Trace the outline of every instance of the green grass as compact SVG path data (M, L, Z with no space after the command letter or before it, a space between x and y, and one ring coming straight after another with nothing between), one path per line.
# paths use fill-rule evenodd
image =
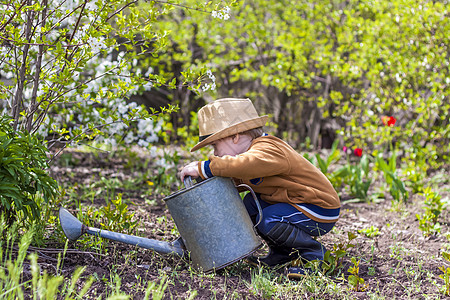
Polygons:
M424 257L420 244L426 239L450 238L450 234L444 230L429 237L421 235L412 207L419 207L427 200L419 195L408 203L402 201L383 206L379 203L364 203L364 208L373 210L379 217L374 224L362 218L362 203L351 203L351 209L342 209L342 221L330 233L325 236L327 247L336 258L336 270L327 275L317 272L295 281L287 279L282 271L265 268L254 268L241 261L215 273L206 274L192 267L188 260L175 260L153 252L136 248L116 250L114 244L97 237L85 235L75 244L67 244L55 217L49 218L47 237L61 246L55 263L42 263L41 254L31 246L37 230L22 232L15 225L8 231L3 230L0 251L0 299L87 299L130 299L137 294L142 299L182 298L241 299L247 297L263 299L355 299L356 295L371 299L398 299L392 291L401 291L401 299L445 299L445 286L437 267L447 266L437 252L435 257ZM172 219L166 215L146 214L150 211L140 207L120 194L135 190L131 183L132 179L126 182L99 178L97 183L93 177L90 184L71 189L70 185L65 186L67 192L60 201L79 212L77 216L85 224L137 235L151 235L163 240L179 235ZM152 173L135 162L129 168L133 170L139 189L150 189L145 181L150 173L160 178L153 177L149 180L160 185L158 193L174 192L175 170L158 169ZM81 249L102 255L100 260L107 262L107 273L94 273L85 262L78 268L63 272L68 247ZM355 274L361 277L368 286L365 291L355 291L355 285L349 281L349 269L359 261L359 269ZM140 205L155 206L162 196L152 191L141 192ZM441 217L449 216L445 211L448 200L443 196ZM443 242L441 250L450 249L450 242ZM98 196L105 200L104 204L94 201ZM78 196L80 192L88 194L80 200ZM378 245L383 239L385 244ZM446 188L439 191L445 193Z

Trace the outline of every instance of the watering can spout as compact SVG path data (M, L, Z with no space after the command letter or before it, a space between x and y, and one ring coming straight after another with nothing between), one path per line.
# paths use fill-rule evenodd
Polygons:
M59 215L60 223L64 233L69 240L72 241L76 241L81 235L85 233L85 228L87 227L83 224L74 216L67 210L65 208L61 207L59 211Z
M183 241L180 238L171 243L140 237L98 229L98 228L89 227L83 224L74 216L62 206L59 211L59 217L61 226L66 237L71 241L76 241L79 237L85 233L128 244L148 249L150 249L163 254L174 254L179 256L183 256L185 252Z

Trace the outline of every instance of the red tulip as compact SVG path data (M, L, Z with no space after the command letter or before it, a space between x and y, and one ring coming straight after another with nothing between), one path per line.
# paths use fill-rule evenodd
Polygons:
M391 116L383 116L381 117L382 123L386 126L393 127L395 125L396 121L395 117Z
M391 116L388 121L387 124L388 126L393 127L395 125L396 121L396 120L395 118Z
M362 155L363 150L360 148L355 148L354 151L354 155L359 157L363 156Z

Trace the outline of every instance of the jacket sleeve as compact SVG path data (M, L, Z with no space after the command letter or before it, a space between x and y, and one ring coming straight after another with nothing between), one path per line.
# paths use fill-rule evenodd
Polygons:
M208 178L214 176L232 177L242 179L251 179L261 177L271 176L283 173L286 173L290 171L290 164L286 154L278 147L270 143L255 143L248 151L236 156L231 156L227 155L222 157L210 156L208 161L199 162L199 172L202 178Z

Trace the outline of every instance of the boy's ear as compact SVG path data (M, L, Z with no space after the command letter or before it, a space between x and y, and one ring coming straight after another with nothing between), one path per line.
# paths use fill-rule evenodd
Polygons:
M232 138L233 143L236 144L239 142L240 137L239 133L237 134L235 134Z

